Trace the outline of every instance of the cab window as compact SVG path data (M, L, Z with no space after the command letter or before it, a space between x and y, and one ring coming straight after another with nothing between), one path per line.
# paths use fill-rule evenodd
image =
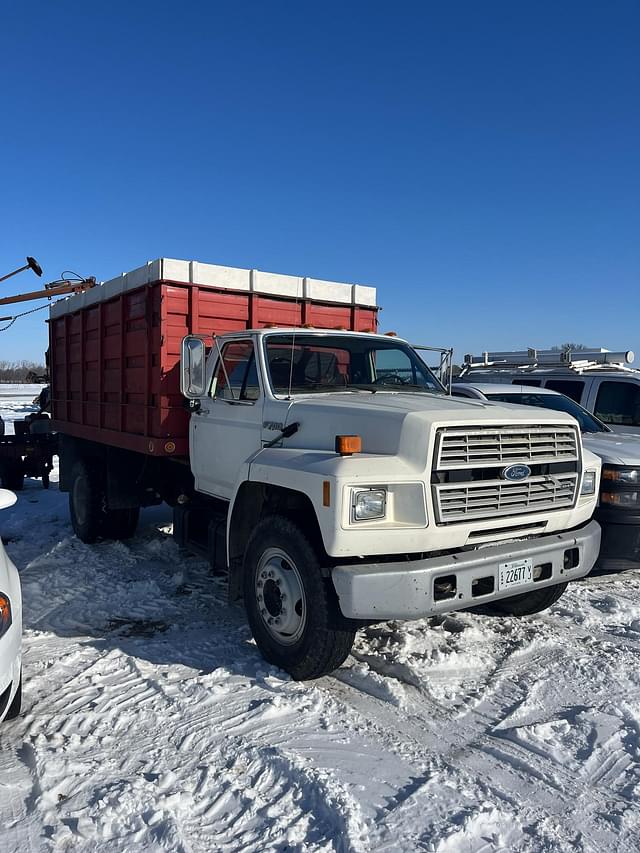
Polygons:
M250 340L226 343L222 350L221 357L217 365L211 388L211 396L217 399L253 402L259 398L259 385L253 344Z
M379 350L372 354L374 378L375 382L385 383L389 381L417 385L416 366L405 351L395 348L389 348Z
M546 382L546 388L563 394L578 403L580 403L582 397L584 386L584 382L575 380L559 380L551 379Z
M634 383L622 381L618 382L608 381L602 381L599 388L595 406L595 414L607 424L630 426L640 427L640 385Z

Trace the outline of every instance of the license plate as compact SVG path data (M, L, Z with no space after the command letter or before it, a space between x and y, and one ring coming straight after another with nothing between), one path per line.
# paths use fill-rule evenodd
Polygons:
M533 562L531 558L503 563L499 565L499 590L503 590L531 583L533 579Z

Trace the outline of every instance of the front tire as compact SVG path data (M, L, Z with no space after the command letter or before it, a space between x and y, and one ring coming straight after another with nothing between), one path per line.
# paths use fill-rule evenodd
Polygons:
M322 576L320 563L315 550L300 528L284 516L272 515L259 522L249 540L244 557L244 599L249 623L258 648L265 659L288 672L297 680L315 679L331 672L342 664L350 652L356 633L355 626L341 614L335 592L330 581Z
M491 606L491 610L495 610L497 615L508 615L518 617L535 614L545 610L557 602L567 588L568 583L560 583L527 593L496 601Z

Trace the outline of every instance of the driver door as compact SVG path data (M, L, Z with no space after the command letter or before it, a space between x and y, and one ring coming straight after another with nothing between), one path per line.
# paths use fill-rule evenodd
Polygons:
M191 465L197 491L228 500L232 497L241 466L261 449L261 440L264 398L258 375L254 342L247 337L236 341L227 341L223 346L215 368L208 396L201 398L201 407L192 416L190 425Z

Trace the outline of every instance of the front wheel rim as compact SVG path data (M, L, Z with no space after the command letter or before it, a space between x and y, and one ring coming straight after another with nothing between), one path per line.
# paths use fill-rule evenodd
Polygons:
M295 644L303 634L307 619L306 598L302 578L295 563L287 553L279 548L268 548L261 556L256 570L254 587L257 609L263 625L271 637L280 644L289 646Z

